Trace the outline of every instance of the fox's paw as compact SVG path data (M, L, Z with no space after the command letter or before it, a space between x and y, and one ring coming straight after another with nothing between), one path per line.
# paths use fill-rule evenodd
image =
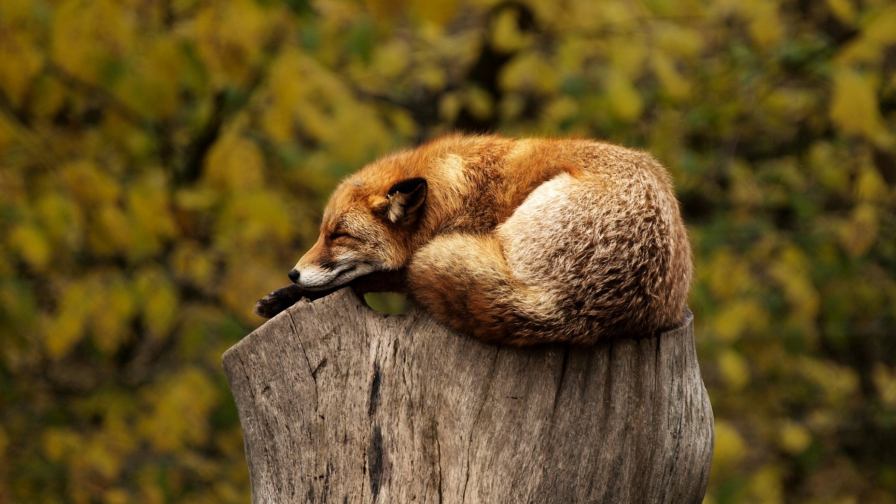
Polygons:
M307 292L297 285L293 284L271 292L256 302L254 309L254 313L264 318L271 318L293 305L304 296Z

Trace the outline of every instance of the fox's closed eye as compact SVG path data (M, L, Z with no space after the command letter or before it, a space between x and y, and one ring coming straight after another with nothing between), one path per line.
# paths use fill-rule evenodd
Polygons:
M347 233L343 232L333 232L329 237L330 240L345 239L356 239L355 237Z

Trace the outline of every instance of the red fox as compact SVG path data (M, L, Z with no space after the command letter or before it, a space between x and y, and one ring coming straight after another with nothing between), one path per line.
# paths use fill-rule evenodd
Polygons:
M294 285L275 291L258 302L255 313L269 318L304 296L314 299L345 286L354 286L358 292L403 291L445 325L485 341L518 345L557 342L587 344L612 336L652 334L677 325L683 320L692 272L691 250L667 170L648 154L605 143L582 139L510 139L497 136L443 136L416 149L396 153L374 162L344 180L332 196L324 212L319 239L288 274Z

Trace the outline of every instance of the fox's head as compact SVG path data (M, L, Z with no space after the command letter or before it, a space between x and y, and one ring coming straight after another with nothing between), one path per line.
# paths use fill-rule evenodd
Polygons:
M378 191L365 184L350 179L342 183L333 194L325 209L318 240L289 273L289 278L300 287L310 290L327 290L345 285L355 278L378 271L396 270L406 265L411 255L412 233L427 196L428 188L426 180L422 178L408 178L395 183L386 190Z

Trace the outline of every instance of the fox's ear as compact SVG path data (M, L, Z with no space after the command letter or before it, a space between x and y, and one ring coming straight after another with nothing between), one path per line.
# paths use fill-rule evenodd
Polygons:
M404 224L411 224L417 217L420 209L427 196L428 188L427 181L423 178L410 178L396 183L389 189L386 196L374 209L386 219L393 223Z

